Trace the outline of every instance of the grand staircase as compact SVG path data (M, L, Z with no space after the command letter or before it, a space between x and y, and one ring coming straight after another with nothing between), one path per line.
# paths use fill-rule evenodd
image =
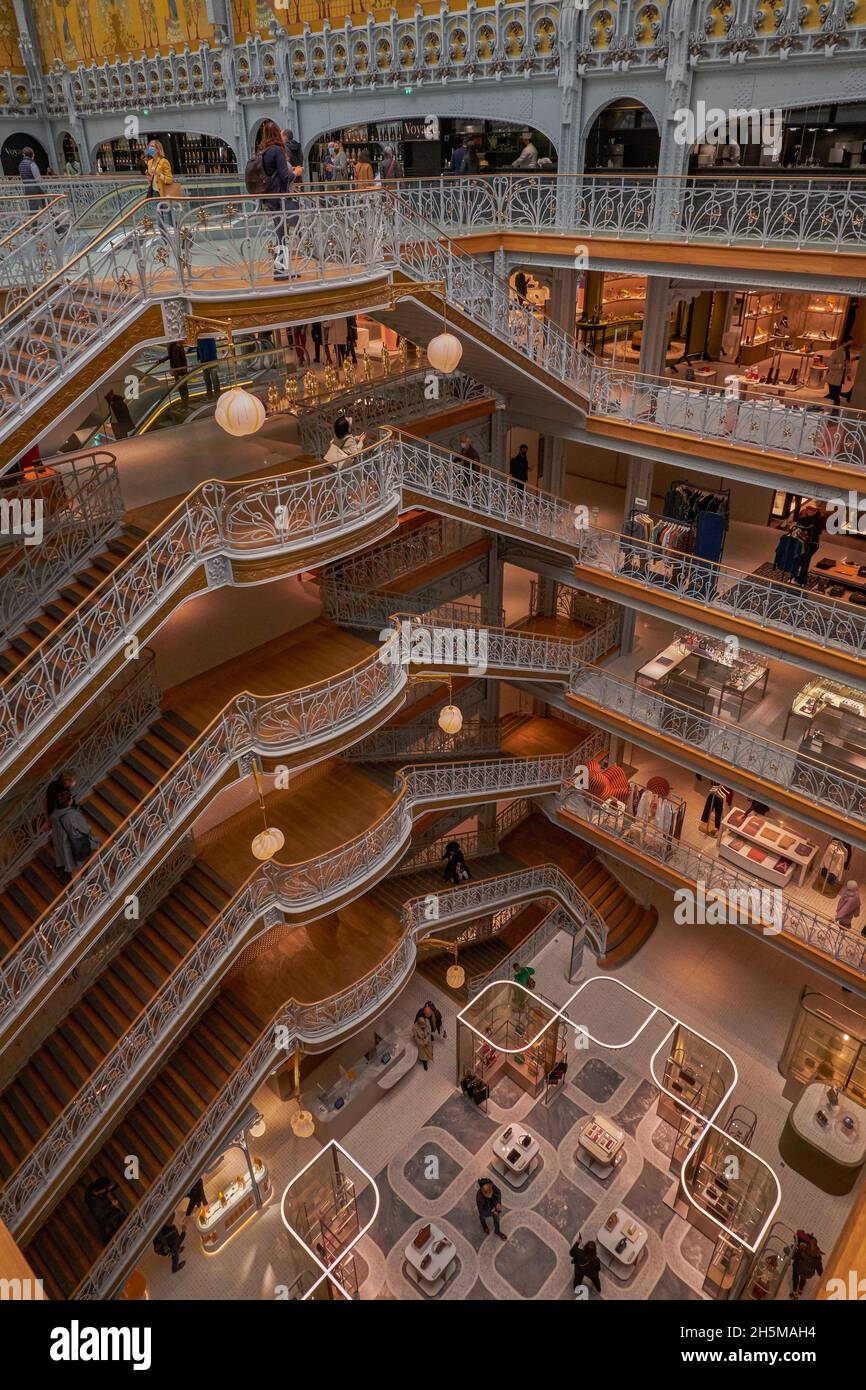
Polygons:
M102 1253L103 1242L82 1200L88 1185L99 1176L107 1176L118 1184L119 1198L128 1214L135 1208L187 1138L189 1133L241 1062L265 1026L266 1019L256 1016L228 990L222 992L161 1068L157 1076L112 1132L106 1135L92 1161L25 1248L28 1261L43 1281L49 1298L68 1299ZM133 1180L127 1177L129 1155L139 1160L139 1176Z
M115 570L139 543L146 538L146 532L134 526L125 525L105 544L104 548L78 569L44 607L42 612L13 635L5 634L0 652L0 676L9 675L26 656L36 647L75 609L87 599L90 592Z
M500 849L521 863L531 865L554 861L571 876L575 884L598 912L607 927L607 949L605 955L596 960L600 969L616 969L633 956L650 936L658 920L657 908L644 908L599 860L592 847L563 828L553 824L542 814L536 813L520 824L501 842Z
M234 889L200 861L191 867L113 959L64 1020L32 1056L0 1095L0 1178L4 1183L66 1107L188 953L192 950L230 899Z
M100 840L108 838L138 805L197 736L199 731L177 714L168 709L141 735L132 747L81 802L81 808L88 817L93 831ZM33 857L0 892L0 960L11 951L63 889L65 882L55 867L52 844L49 840L42 844Z

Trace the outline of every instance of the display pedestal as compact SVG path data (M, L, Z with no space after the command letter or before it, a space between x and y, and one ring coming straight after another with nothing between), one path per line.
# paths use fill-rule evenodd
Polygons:
M780 1141L780 1151L788 1164L823 1191L837 1195L844 1195L851 1191L858 1180L866 1158L866 1109L850 1100L844 1093L839 1095L839 1103L834 1106L828 1100L826 1083L815 1082L805 1088L799 1100L790 1113ZM826 1123L820 1122L819 1113L826 1117Z
M229 1184L222 1196L199 1210L196 1216L196 1225L204 1252L208 1254L215 1254L246 1221L261 1208L257 1204L251 1176L249 1171ZM268 1169L263 1160L256 1158L253 1162L258 1190L262 1204L271 1196L271 1184Z
M505 1181L509 1187L516 1191L522 1190L539 1166L539 1143L529 1132L519 1125L509 1125L493 1142L493 1157L491 1164L493 1171Z

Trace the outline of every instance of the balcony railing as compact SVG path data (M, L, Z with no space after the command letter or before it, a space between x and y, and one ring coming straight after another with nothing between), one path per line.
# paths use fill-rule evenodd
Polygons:
M712 858L687 842L674 840L623 811L618 811L584 792L568 791L561 798L561 808L567 815L610 837L692 883L702 883L706 890L721 890L726 894L737 894L730 900L735 903L754 903L755 893L766 887L720 859ZM832 919L797 901L794 895L784 891L780 894L782 906L781 927L785 936L862 975L866 975L866 939L837 925Z
M209 993L267 909L276 909L303 923L321 916L335 900L365 888L394 861L411 836L413 812L443 800L470 804L478 796L512 795L525 791L559 791L572 770L574 759L548 756L528 759L496 759L427 767L406 767L396 775L394 803L373 827L339 848L300 865L285 865L272 861L258 867L209 927L206 934L161 988L0 1192L0 1218L14 1229L44 1196L45 1188L85 1139L102 1128L135 1078L157 1058L202 995ZM488 886L486 899L512 901L517 897L552 895L586 926L594 941L604 943L604 924L568 878L551 865L509 876L495 889ZM465 913L470 899L442 894L453 919ZM320 1018L316 1038L328 1037L334 1014ZM484 884L471 885L473 905L484 897ZM416 931L415 918L410 911L407 920Z
M45 815L46 786L65 768L74 768L78 779L77 796L80 802L159 714L161 693L156 677L154 653L146 650L138 661L129 663L115 687L110 687L92 712L90 731L65 750L61 760L41 769L38 780L17 786L0 811L0 887L36 854L37 846L51 834Z
M593 666L581 664L573 668L569 691L607 714L624 717L645 730L661 734L687 749L697 750L735 769L740 770L783 791L791 792L819 808L830 810L866 828L866 780L836 772L818 759L725 720L708 715Z
M799 588L704 561L596 527L575 529L575 511L563 500L530 487L520 488L498 470L468 464L428 441L388 434L336 475L296 474L239 484L206 483L194 491L109 578L15 669L0 691L0 765L7 766L23 748L118 653L139 624L156 613L172 592L204 561L219 555L247 556L291 552L350 532L417 496L463 511L466 520L522 537L598 573L630 581L644 599L657 589L817 645L856 656L866 653L866 613Z
M71 580L76 568L100 549L111 531L117 527L124 511L114 455L102 450L87 454L59 460L52 464L50 476L9 485L12 478L6 478L0 497L11 509L20 504L23 515L39 506L42 532L40 544L21 546L18 561L3 570L0 582L0 640L6 639L43 608L46 598Z
M339 414L352 413L354 433L371 431L382 424L399 423L448 405L488 398L493 394L488 388L459 371L447 376L429 370L412 371L357 384L351 388L327 399L326 405L314 404L298 410L299 439L303 452L319 457L325 454L333 434L333 421ZM431 380L435 383L435 394L430 396Z
M135 879L237 758L255 752L284 754L326 743L385 709L405 685L407 672L400 664L384 665L377 652L347 673L289 693L264 699L247 693L236 696L180 758L13 949L0 967L0 1031L8 1031L36 993L78 948L87 933L110 911L119 893Z

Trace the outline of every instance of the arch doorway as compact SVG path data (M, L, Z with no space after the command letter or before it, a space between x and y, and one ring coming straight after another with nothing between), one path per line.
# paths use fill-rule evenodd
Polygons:
M50 159L42 143L32 134L25 132L14 132L5 139L0 150L0 162L4 176L17 176L24 149L29 148L33 150L36 163L42 173L47 173L50 166Z
M660 134L654 118L646 106L634 98L620 98L603 107L596 116L587 134L584 158L584 168L587 173L622 172L644 172L657 170L660 150Z

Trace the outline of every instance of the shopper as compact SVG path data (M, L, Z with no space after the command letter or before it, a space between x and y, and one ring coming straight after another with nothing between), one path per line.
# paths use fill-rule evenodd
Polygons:
M516 454L509 460L509 474L516 487L524 490L528 478L529 465L528 454L528 448L527 444L520 444Z
M207 1205L207 1199L203 1182L200 1177L193 1185L187 1195L187 1205L185 1217L189 1217L199 1208Z
M302 367L306 367L308 363L307 344L307 329L306 325L296 325L292 331L292 340L298 365Z
M422 1007L417 1013L412 1026L412 1038L416 1045L419 1059L422 1063L423 1069L427 1072L429 1063L432 1059L433 1053L433 1038L430 1020Z
M56 806L50 817L55 863L58 873L69 878L92 856L99 844L84 814L72 804L72 794L68 786L58 793Z
M114 438L118 440L127 438L134 430L134 423L127 403L123 395L112 389L107 390L105 399L108 406Z
M178 1230L174 1223L169 1221L159 1231L153 1242L153 1249L158 1255L171 1257L172 1264L171 1272L176 1273L185 1266L185 1261L180 1258L186 1235Z
M462 170L463 175L476 175L480 173L479 145L476 141L470 140L466 147L466 154Z
M799 1299L807 1281L816 1275L823 1275L822 1252L814 1235L799 1229L797 1233L797 1242L792 1259L792 1299Z
M359 187L371 186L374 182L375 177L369 149L363 148L355 165L354 182Z
M444 874L445 880L457 886L472 879L461 848L457 845L452 854L447 856Z
M185 345L182 340L176 340L168 344L168 360L180 397L182 408L186 411L189 407L190 401L189 384L187 379L189 368Z
M512 967L514 972L514 982L520 985L533 990L536 988L534 978L535 972L534 968L527 965L521 965L517 962L514 962Z
M320 356L322 344L322 326L321 322L317 321L312 323L311 328L311 335L314 351L314 362L320 365Z
M301 145L295 138L292 129L281 130L281 137L288 166L295 171L296 180L302 178L303 162L303 154ZM297 172L300 168L301 173Z
M168 190L174 183L174 177L171 165L165 154L162 144L158 139L153 138L149 140L146 152L146 175L148 187L147 196L162 199L168 197Z
M596 1242L588 1241L585 1245L581 1244L581 1234L579 1233L569 1253L573 1266L573 1288L575 1292L583 1283L587 1279L592 1283L598 1293L601 1293L600 1274L601 1265L597 1253Z
M514 288L522 304L525 301L528 293L528 283L526 274L522 271L518 271L515 276L514 281Z
M423 1006L425 1014L430 1021L433 1037L439 1036L444 1041L447 1037L447 1032L443 1025L443 1016L432 1000L427 1000Z
M61 793L68 791L70 799L68 804L76 808L78 804L75 798L75 790L77 783L77 774L73 771L63 770L49 784L46 790L46 816L49 821L58 804Z
M848 881L837 899L835 916L836 924L847 930L851 928L855 918L860 915L862 904L857 882L853 879Z
M463 135L457 137L457 141L451 155L450 164L450 172L455 175L459 175L463 173L467 152Z
M346 316L347 334L347 352L351 359L353 365L357 366L357 344L358 338L357 315L352 314Z
M337 184L345 184L348 180L348 158L340 140L334 140L330 161L332 170L331 175L332 181Z
M281 133L275 122L266 119L262 126L259 137L259 149L261 153L262 165L267 182L266 190L267 196L261 200L262 208L271 213L274 223L276 241L273 278L278 281L293 278L291 268L290 230L297 224L299 206L296 198L287 196L296 178L300 178L303 169L288 166Z
M84 1202L104 1241L109 1241L125 1220L126 1212L117 1195L117 1184L105 1176L98 1176L87 1188L84 1195Z
M489 1234L488 1221L492 1221L495 1234L503 1241L508 1237L500 1229L500 1218L502 1214L502 1195L500 1189L488 1178L482 1178L478 1180L478 1190L476 1194L476 1203L482 1229L485 1235Z
M533 142L531 133L528 129L524 129L521 136L523 143L523 147L521 153L511 166L515 169L529 170L538 168L538 152Z
M81 166L77 159L71 156L65 160L64 172L69 177L81 175Z
M325 464L336 470L351 462L354 457L363 447L365 434L354 436L351 432L352 421L351 417L341 415L334 422L334 433L328 450L323 460Z
M45 203L45 191L42 185L42 175L36 162L34 150L30 146L23 148L22 157L18 167L19 176L27 191L40 196L28 199L28 208L31 213L37 212Z
M220 394L220 382L218 366L218 352L216 339L213 333L206 332L198 336L196 342L196 354L198 362L202 367L207 399L216 399Z
M385 145L380 168L382 181L386 181L404 178L404 168L394 149L391 145Z
M333 344L337 369L341 368L348 351L348 325L345 317L340 317L330 321L329 346Z
M474 447L468 434L464 432L460 437L458 444L458 451L464 460L468 460L470 465L470 470L473 478L477 478L479 473L480 457L477 451Z
M827 394L837 408L840 403L840 397L847 374L850 354L849 345L845 342L838 345L829 358L826 376Z

